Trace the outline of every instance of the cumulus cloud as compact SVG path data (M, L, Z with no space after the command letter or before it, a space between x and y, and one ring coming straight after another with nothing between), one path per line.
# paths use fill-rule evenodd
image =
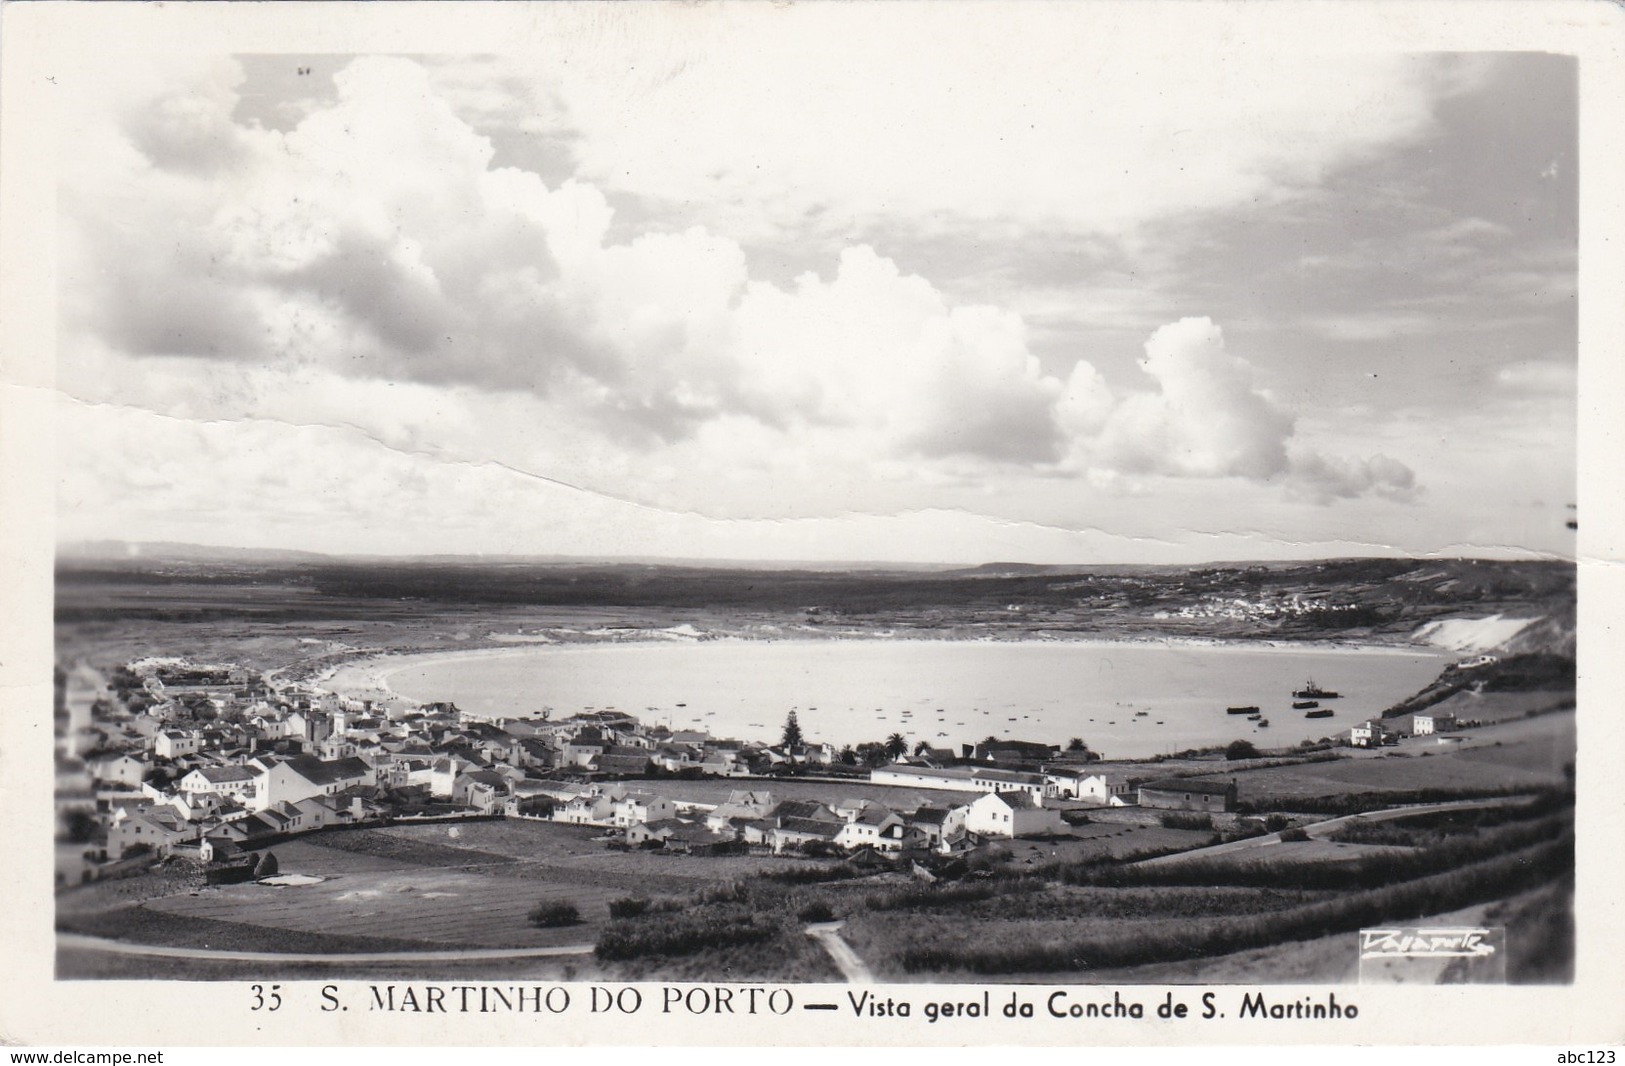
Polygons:
M254 365L322 368L342 375L526 391L597 411L604 430L665 442L689 437L707 420L743 413L772 425L849 424L875 431L893 453L1031 462L1055 458L1059 436L1049 408L1061 388L1028 351L1020 317L989 307L952 305L926 279L907 275L867 246L847 249L828 281L809 274L786 289L750 279L740 245L699 227L609 240L613 212L600 189L571 180L550 188L533 172L491 166L493 147L437 96L430 73L409 60L364 58L336 74L336 98L285 133L230 123L239 76L213 65L184 82L190 109L156 122L142 109L113 112L116 124L103 132L123 173L83 172L70 192L77 238L68 268L77 323L112 349L142 355L184 355ZM230 146L203 168L203 141Z
M1292 495L1320 504L1372 495L1396 501L1413 500L1417 491L1416 475L1408 466L1386 455L1356 458L1324 454L1296 438L1294 414L1256 385L1253 366L1227 349L1221 327L1205 317L1188 317L1160 328L1147 340L1141 368L1156 384L1155 390L1130 394L1113 405L1082 371L1074 373L1073 393L1094 397L1089 407L1101 421L1099 437L1088 451L1089 475L1097 485L1112 487L1134 486L1135 479L1151 475L1182 478L1239 478L1262 483L1282 483Z
M468 120L501 104L447 89L447 71L396 58L354 59L291 129L271 129L237 118L243 71L226 60L131 72L83 109L75 131L88 151L65 172L63 386L91 402L128 403L195 420L252 419L261 427L232 440L270 438L275 423L301 428L295 441L331 440L319 428L354 428L395 454L446 463L493 463L658 506L734 518L895 508L900 487L937 507L1002 494L1013 516L1022 482L1070 479L1075 492L1143 493L1167 479L1237 479L1284 486L1320 503L1366 495L1406 498L1414 476L1394 460L1324 457L1294 437L1294 415L1269 395L1210 319L1187 318L1160 328L1145 344L1144 381L1111 383L1087 357L1049 370L1032 351L1024 317L1007 308L957 300L868 244L850 243L818 270L779 284L753 275L747 250L734 237L700 225L629 228L600 184L496 164L496 149ZM251 499L284 501L288 463L237 463ZM143 469L174 481L221 458L215 451L140 458ZM367 455L384 481L414 467ZM321 485L320 461L300 479Z
M1414 471L1403 463L1381 453L1365 459L1331 456L1312 450L1300 450L1292 456L1288 480L1289 489L1312 502L1321 503L1372 495L1400 502L1408 502L1416 498L1419 488Z
M1338 167L1419 136L1431 127L1437 101L1473 83L1480 71L1471 59L1259 49L1238 36L1217 50L1169 25L1163 46L1125 49L1088 14L1037 9L857 10L817 6L737 11L715 18L680 18L572 26L569 64L532 64L527 76L551 89L584 135L576 149L584 176L662 204L681 205L747 239L822 232L842 234L903 221L933 231L971 224L1129 235L1149 221L1295 196Z
M1106 421L1096 456L1099 464L1125 473L1199 477L1241 477L1264 481L1287 469L1286 442L1293 432L1293 416L1255 386L1251 365L1226 350L1222 330L1208 318L1189 317L1159 328L1146 343L1141 368L1156 382L1156 390L1127 396Z

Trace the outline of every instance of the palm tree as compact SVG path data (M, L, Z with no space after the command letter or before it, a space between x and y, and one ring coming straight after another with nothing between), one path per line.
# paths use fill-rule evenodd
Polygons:
M907 738L899 732L895 732L886 738L884 746L886 754L894 759L906 755L908 751Z

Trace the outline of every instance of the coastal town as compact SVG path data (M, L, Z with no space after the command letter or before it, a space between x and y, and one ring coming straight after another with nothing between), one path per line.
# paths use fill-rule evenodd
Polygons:
M1090 810L1118 810L1127 821L1170 820L1164 812L1190 811L1238 827L1236 779L1214 780L1212 762L1183 763L1177 773L1160 771L1160 760L1109 764L1079 739L1065 746L995 737L954 750L893 737L853 747L806 741L791 711L779 743L714 737L701 730L675 729L608 708L562 717L480 719L448 703L378 702L325 690L312 681L288 682L235 665L150 657L122 665L109 676L82 664L58 672L58 887L137 872L163 859L187 859L205 868L212 883L276 874L268 846L305 834L344 827L512 817L600 828L615 845L701 855L746 854L813 856L965 854L991 841L1055 837ZM1443 711L1408 716L1403 724L1376 718L1354 723L1335 746L1378 750L1408 736L1456 741L1457 716ZM670 783L717 778L738 783L720 802L695 802ZM1262 754L1244 741L1216 757L1222 770L1255 768ZM785 781L816 787L817 798L775 796L774 784ZM843 786L885 786L889 800L847 797ZM1286 761L1335 757L1326 746L1304 746ZM1494 655L1459 662L1463 671L1495 663Z
M1282 604L1309 589L1363 609L1306 615L1305 642L1284 642L1276 618L1182 619L1159 631L1146 613L1190 602L1190 573L893 578L895 605L878 609L871 575L494 565L454 567L138 562L62 571L55 675L55 923L59 977L220 979L387 973L603 979L948 980L1206 981L1267 966L1273 981L1350 981L1357 930L1412 914L1507 929L1511 980L1564 980L1571 962L1576 712L1571 577L1546 565L1381 562L1226 572L1230 603ZM1024 610L986 641L971 626L984 605L1030 604L1087 577L1111 602L1139 588L1134 626L1061 628ZM834 604L822 634L790 639L808 603ZM760 604L718 604L743 588Z

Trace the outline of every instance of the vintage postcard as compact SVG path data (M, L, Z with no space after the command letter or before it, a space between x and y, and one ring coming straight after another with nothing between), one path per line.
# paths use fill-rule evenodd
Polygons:
M1300 4L948 3L13 4L4 9L0 702L6 962L0 1040L29 1045L1546 1045L1587 1050L1625 1041L1619 758L1621 272L1618 6L1585 2Z

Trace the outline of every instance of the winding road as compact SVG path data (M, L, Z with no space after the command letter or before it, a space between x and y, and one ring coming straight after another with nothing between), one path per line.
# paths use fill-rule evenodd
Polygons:
M830 956L849 983L873 983L874 975L839 934L844 921L810 924L806 931L807 935L818 941Z

